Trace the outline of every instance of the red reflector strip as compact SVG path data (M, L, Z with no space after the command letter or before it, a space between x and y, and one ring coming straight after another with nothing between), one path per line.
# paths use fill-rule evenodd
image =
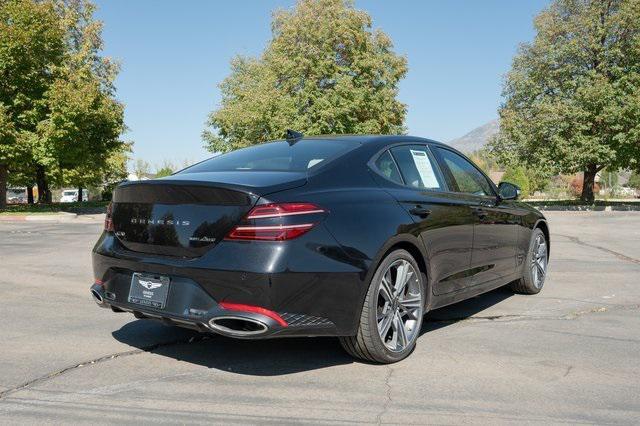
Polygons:
M300 236L310 230L315 225L307 223L308 224L290 225L264 226L239 226L233 229L226 238L229 239L252 240L279 241L292 239Z
M226 310L245 312L255 313L263 315L273 319L274 320L283 327L287 327L289 325L275 312L261 307L249 305L233 303L229 302L222 302L218 305Z
M103 281L99 279L95 279L94 282L94 284L101 286L105 283Z

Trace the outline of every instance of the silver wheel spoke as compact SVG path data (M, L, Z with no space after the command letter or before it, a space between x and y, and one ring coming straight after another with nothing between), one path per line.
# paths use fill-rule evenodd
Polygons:
M543 243L540 248L539 255L541 257L546 259L547 255L547 251L546 244Z
M380 288L380 293L386 301L392 301L393 297L393 291L389 283L386 278L386 274L382 279L381 285Z
M399 300L399 305L400 309L412 319L418 319L416 313L421 306L422 302L421 298L418 294L417 296L410 296L403 299Z
M401 316L404 315L406 315L407 316L409 320L417 320L418 318L414 310L407 309L403 307L400 307L401 312Z
M408 270L409 266L408 262L403 261L397 269L397 273L394 288L395 286L395 295L399 295L404 289L409 278Z
M378 311L377 320L378 322L388 315L389 314L390 306L389 302L385 302L381 310Z
M383 317L381 321L378 322L378 328L380 336L384 338L387 334L392 323L393 317L393 315L389 314L388 314Z
M418 308L421 304L421 300L422 302L420 295L408 295L408 296L404 298L400 298L399 301L400 305L408 309L413 309Z
M405 326L399 313L397 311L395 314L395 330L398 335L398 342L400 346L399 349L403 349L409 343L405 328Z
M389 342L385 344L389 347L389 348L393 350L397 349L398 341L398 332L395 326L395 316L391 316L392 320L391 322L392 328L391 338ZM384 335L383 338L384 340Z

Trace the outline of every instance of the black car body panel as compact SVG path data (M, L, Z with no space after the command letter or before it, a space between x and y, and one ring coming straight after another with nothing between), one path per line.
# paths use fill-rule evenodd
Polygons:
M102 306L205 331L222 332L210 327L210 321L231 314L225 302L255 308L234 314L265 328L241 334L223 333L235 337L258 338L285 336L354 335L367 289L377 265L392 248L401 247L409 251L417 261L428 285L426 309L443 306L501 286L520 277L532 230L542 226L548 237L548 228L543 215L523 202L502 200L494 194L481 196L453 191L446 182L438 191L419 189L387 179L376 167L374 160L391 148L406 146L451 149L428 139L399 136L320 137L301 144L322 143L334 140L351 144L326 161L304 158L299 163L308 166L308 171L258 170L206 171L206 162L166 178L120 185L114 193L112 212L113 230L104 232L93 249L93 265L96 281L91 291ZM171 279L166 306L162 309L132 303L128 297L133 273L153 274ZM229 232L239 225L297 226L306 220L312 228L296 238L283 241L245 241L228 239ZM284 203L312 203L323 210L303 216L291 215L276 219L249 219L247 215L253 208ZM445 172L438 167L434 171L445 183Z

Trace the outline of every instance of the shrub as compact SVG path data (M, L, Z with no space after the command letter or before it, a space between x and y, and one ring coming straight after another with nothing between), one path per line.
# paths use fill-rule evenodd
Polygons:
M512 183L520 187L521 191L521 197L523 198L529 196L531 188L530 181L524 168L519 166L518 166L508 168L502 178L502 181Z

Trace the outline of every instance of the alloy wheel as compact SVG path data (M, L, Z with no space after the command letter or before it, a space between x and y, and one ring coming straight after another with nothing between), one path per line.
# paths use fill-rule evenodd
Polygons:
M548 257L547 256L547 247L545 239L543 235L539 234L535 240L532 248L531 265L530 265L533 282L536 288L541 288L544 282L546 274Z
M387 348L394 352L401 352L410 345L417 337L421 325L424 305L422 287L418 273L410 262L400 259L391 264L382 276L378 289L377 312L377 324L379 336Z

